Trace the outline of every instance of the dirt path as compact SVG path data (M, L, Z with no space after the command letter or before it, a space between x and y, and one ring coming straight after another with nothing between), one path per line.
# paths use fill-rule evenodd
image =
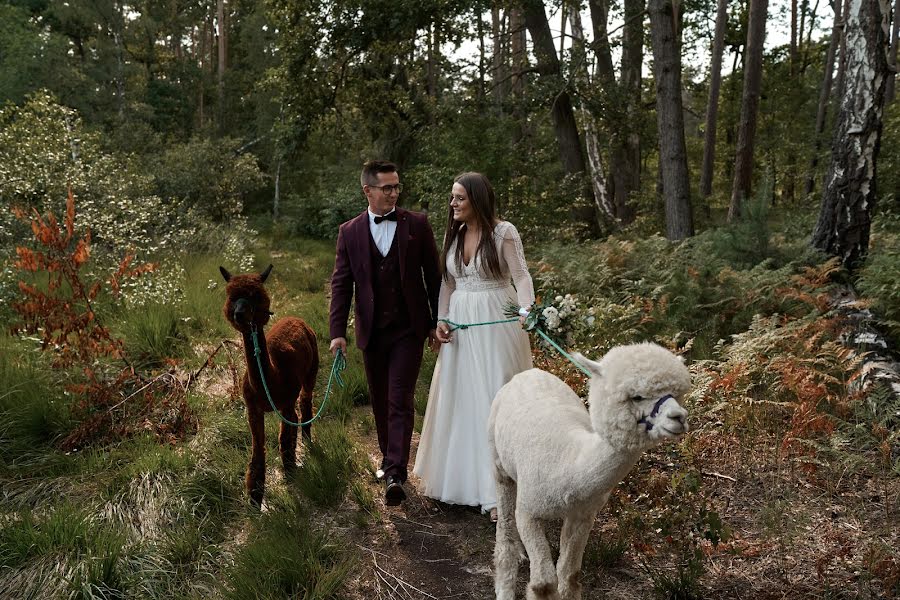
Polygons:
M487 517L474 508L439 503L421 495L418 490L419 480L412 474L406 487L408 497L401 507L388 507L384 504L383 491L379 483L371 482L381 520L371 523L362 533L362 539L358 542L363 558L357 579L351 586L354 594L361 598L466 598L485 599L493 597L493 581L492 560L494 536L494 526ZM380 458L374 433L370 435L355 439L365 450L374 465ZM411 456L415 457L419 436L414 434ZM366 405L357 411L370 411Z

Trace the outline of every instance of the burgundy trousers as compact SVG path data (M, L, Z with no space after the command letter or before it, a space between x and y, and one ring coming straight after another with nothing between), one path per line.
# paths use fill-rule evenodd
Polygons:
M405 327L404 331L396 332L389 329L375 330L363 354L365 367L380 449L382 453L385 476L394 475L404 482L407 478L407 468L414 422L414 392L423 357L424 341Z

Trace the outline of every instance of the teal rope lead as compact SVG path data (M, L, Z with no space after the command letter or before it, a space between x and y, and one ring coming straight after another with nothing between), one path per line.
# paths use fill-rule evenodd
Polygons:
M542 330L536 326L531 329L541 336L554 348L589 378L593 375L587 370L565 351ZM444 322L451 326L451 331L460 330L464 330L473 327L515 322L518 322L519 318L510 318L512 319L467 324L462 324L456 323L448 319L438 319L438 322Z
M543 331L539 328L535 327L534 330L548 342L561 354L580 370L589 378L591 378L592 374L576 361L558 345Z
M308 425L318 419L326 405L331 392L333 381L337 381L339 386L346 387L340 372L346 368L346 359L342 351L338 349L335 355L328 381L324 397L317 412L310 420L298 423L285 418L277 408L272 398L267 385L261 360L261 350L258 340L256 327L254 326L251 331L254 348L254 354L258 367L260 376L266 396L273 410L283 422L291 426L300 427Z
M450 332L458 329L463 330L473 327L507 323L517 322L519 318L514 318L510 319L485 322L466 324L459 324L447 319L438 319L438 322L444 322L451 326Z

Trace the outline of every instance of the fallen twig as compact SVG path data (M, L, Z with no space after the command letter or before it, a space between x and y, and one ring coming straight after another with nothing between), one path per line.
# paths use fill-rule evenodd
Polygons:
M716 472L712 472L702 471L701 473L704 475L728 480L736 483L736 478Z

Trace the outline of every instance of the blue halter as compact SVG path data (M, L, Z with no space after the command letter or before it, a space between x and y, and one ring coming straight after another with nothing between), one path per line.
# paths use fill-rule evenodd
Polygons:
M649 422L648 418L652 419L657 415L662 405L669 399L674 399L674 395L667 394L656 401L649 415L641 418L636 422L639 424L643 423L646 427L647 432L651 431L653 427L653 423Z

